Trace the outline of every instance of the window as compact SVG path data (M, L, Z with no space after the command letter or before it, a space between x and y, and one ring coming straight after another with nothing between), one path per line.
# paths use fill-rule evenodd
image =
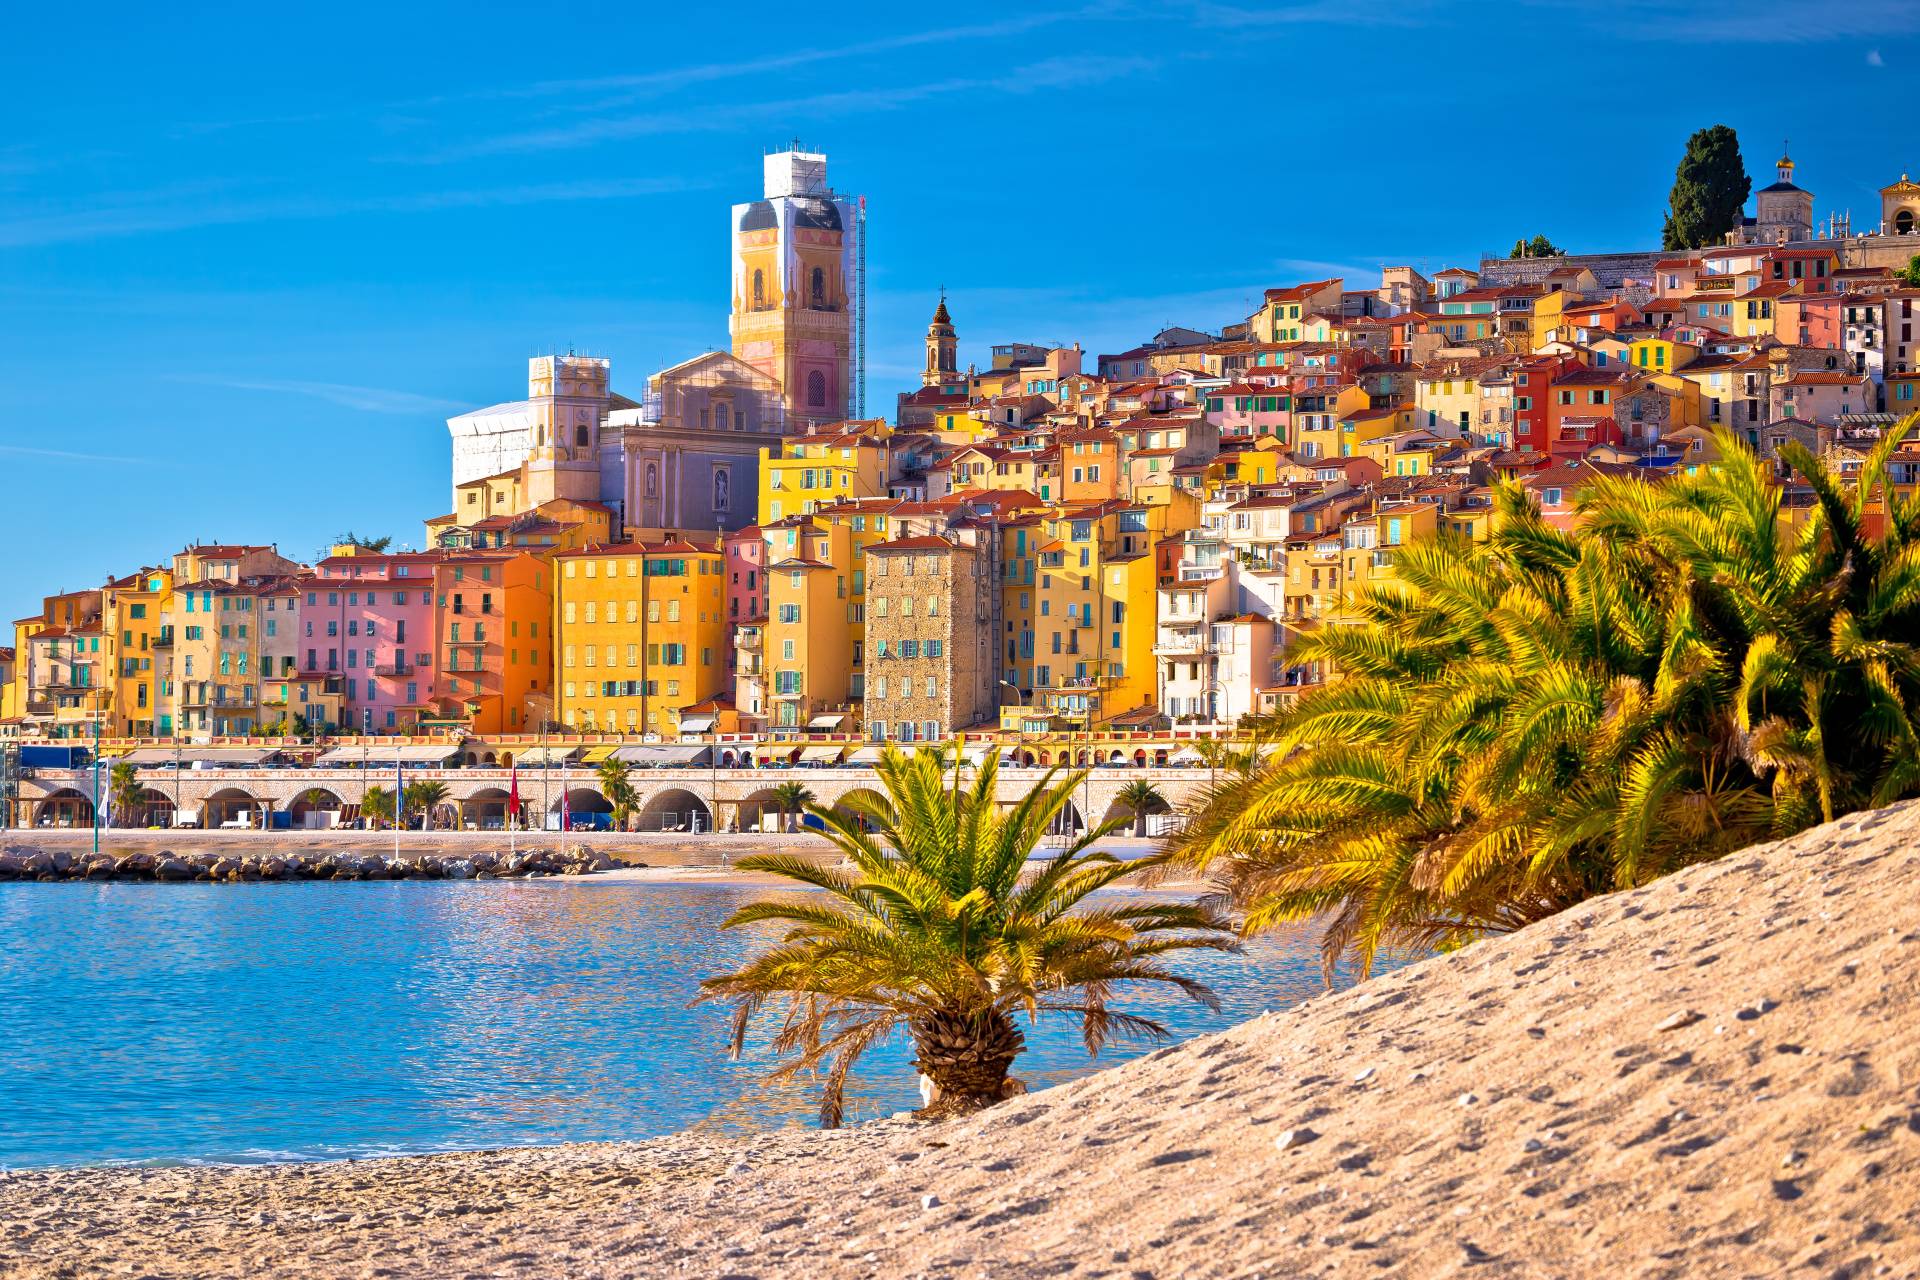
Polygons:
M815 370L808 373L806 381L807 395L807 403L809 407L825 407L827 400L826 378L822 372Z

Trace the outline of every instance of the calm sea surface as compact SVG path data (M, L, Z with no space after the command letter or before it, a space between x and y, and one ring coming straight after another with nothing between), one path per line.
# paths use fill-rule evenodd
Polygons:
M222 885L0 884L0 1168L111 1162L240 1162L297 1160L652 1136L704 1123L734 1130L813 1122L813 1096L803 1088L766 1086L764 1053L726 1060L724 1007L688 1007L700 978L735 966L765 933L723 932L718 923L764 889L567 879L541 881L315 883ZM1122 1007L1159 1018L1185 1037L1293 1003L1321 989L1313 934L1305 929L1262 938L1242 957L1200 955L1179 963L1215 987L1226 1007L1216 1015L1169 992L1137 992ZM850 1091L850 1117L859 1119L919 1104L905 1043L868 1055ZM1062 1081L1143 1050L1133 1047L1090 1062L1068 1022L1039 1026L1015 1072L1035 1086Z

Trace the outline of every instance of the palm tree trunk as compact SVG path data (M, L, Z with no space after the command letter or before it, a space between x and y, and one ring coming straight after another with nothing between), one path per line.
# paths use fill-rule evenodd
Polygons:
M994 1104L1005 1096L1008 1069L1024 1048L1024 1035L1008 1016L994 1009L972 1014L944 1009L913 1020L909 1027L918 1052L914 1064L935 1085L939 1095L921 1114L931 1118L963 1114Z

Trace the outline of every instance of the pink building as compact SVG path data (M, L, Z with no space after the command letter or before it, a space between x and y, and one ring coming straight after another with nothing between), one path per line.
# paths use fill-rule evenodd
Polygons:
M727 577L727 620L730 627L764 616L766 604L766 588L764 569L766 544L759 526L749 526L725 535L724 560ZM731 646L728 651L730 669L737 658Z
M361 554L328 557L320 562L301 602L301 664L303 671L339 676L344 697L343 724L366 733L410 732L433 695L434 568L444 557L440 552L381 555Z
M1206 421L1216 428L1221 438L1272 436L1287 442L1292 415L1292 397L1286 385L1273 385L1279 379L1260 376L1213 390L1205 402ZM1262 375L1279 371L1253 370L1249 374Z

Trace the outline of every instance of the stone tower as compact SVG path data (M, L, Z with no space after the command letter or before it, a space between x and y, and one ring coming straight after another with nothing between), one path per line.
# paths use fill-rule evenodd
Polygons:
M603 358L552 355L532 358L529 363L528 414L529 449L525 465L525 505L530 508L557 498L591 501L600 500L599 455L600 428L608 407L610 362Z
M946 306L943 292L927 331L925 342L926 358L921 381L925 387L938 387L954 379L957 374L957 335Z
M1810 238L1813 224L1813 195L1793 183L1794 163L1784 152L1777 164L1777 181L1756 194L1756 238L1759 243L1786 243Z
M851 417L854 387L853 346L859 320L856 281L860 230L856 202L839 197L827 186L825 154L803 151L797 146L764 157L764 197L732 208L732 354L779 381L790 430L804 430Z

